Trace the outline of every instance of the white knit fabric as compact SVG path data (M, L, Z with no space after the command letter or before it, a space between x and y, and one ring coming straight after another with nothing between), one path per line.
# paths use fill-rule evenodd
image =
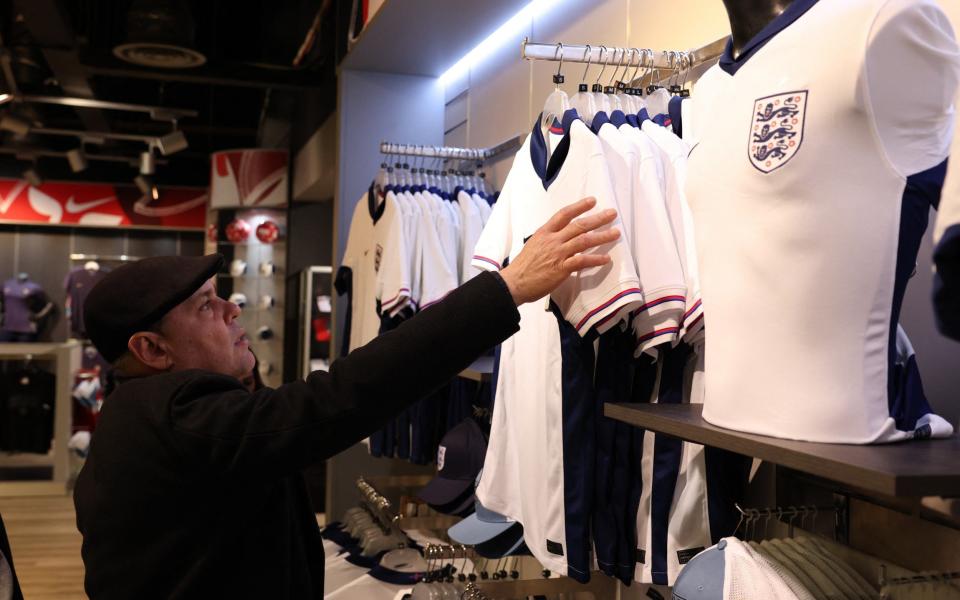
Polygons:
M731 537L726 538L723 600L815 600L814 596L788 572L779 565L769 560L738 539Z

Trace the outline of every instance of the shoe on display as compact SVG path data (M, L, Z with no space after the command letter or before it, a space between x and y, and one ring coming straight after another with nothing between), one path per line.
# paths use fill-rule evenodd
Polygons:
M319 295L316 300L319 313L332 313L331 297L327 295Z
M274 338L274 333L272 329L268 326L261 326L257 331L257 335L259 339L264 340L268 340Z
M247 302L247 298L245 294L241 293L234 293L229 296L229 301L233 303L242 309L246 306Z
M266 276L272 276L276 271L275 264L274 266L273 262L268 260L261 262L259 269L261 275Z
M260 224L256 229L256 237L263 243L273 243L279 236L280 231L278 225L272 221L268 220Z
M242 243L248 239L251 231L250 225L245 221L238 218L229 223L226 228L226 236L229 241L233 243Z
M230 264L230 274L235 277L241 276L245 274L247 269L247 263L241 259L234 259Z
M260 307L265 310L272 309L275 305L275 300L270 294L266 294L260 297Z

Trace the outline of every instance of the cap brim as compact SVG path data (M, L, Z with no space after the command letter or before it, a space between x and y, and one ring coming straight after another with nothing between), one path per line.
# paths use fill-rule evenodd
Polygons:
M473 488L475 482L472 478L468 480L457 480L447 479L440 477L436 477L422 489L418 495L419 498L430 505L439 506L444 506L452 504L455 502L459 505L458 501L467 490Z
M519 545L523 543L523 526L519 523L513 523L509 528L490 540L482 543L474 544L474 548L480 556L493 559L502 557L516 551Z
M468 545L476 545L488 542L507 531L517 523L509 522L492 523L481 521L476 514L472 514L448 529L448 534L451 539L458 543Z

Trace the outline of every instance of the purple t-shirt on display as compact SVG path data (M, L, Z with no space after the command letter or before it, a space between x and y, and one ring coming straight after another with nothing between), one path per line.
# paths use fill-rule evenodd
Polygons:
M33 281L27 280L22 282L16 279L9 279L3 285L4 312L2 330L17 333L36 333L36 324L30 319L31 313L26 300L32 296L43 293L42 288Z
M78 337L86 337L83 316L83 311L85 300L93 286L106 274L107 270L101 268L95 270L78 267L69 272L64 282L64 287L67 293L70 309L70 327L72 334Z

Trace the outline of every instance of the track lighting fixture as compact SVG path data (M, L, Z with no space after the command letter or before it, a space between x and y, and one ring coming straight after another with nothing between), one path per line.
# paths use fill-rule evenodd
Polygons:
M149 197L155 201L159 199L159 192L158 187L150 175L139 175L134 178L134 182L142 194Z
M35 168L32 167L25 170L22 175L25 180L33 187L39 187L44 182Z
M152 146L140 154L139 171L141 175L151 175L155 173L155 159L152 153Z
M176 129L168 134L158 138L157 145L161 153L165 156L184 150L188 147L188 142L182 131Z
M30 129L30 123L27 121L21 118L11 114L7 114L0 118L0 129L13 132L18 135L26 135Z
M72 171L76 173L83 171L88 167L88 162L81 149L77 148L66 152L66 157Z

